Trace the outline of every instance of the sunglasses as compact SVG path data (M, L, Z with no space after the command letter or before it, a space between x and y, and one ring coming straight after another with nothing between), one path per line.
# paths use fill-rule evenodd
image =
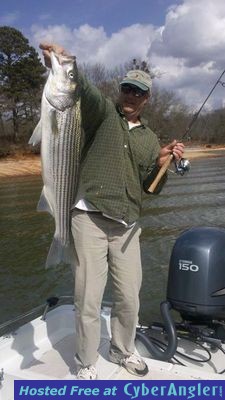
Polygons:
M137 86L129 84L124 84L122 85L121 86L121 92L125 94L129 94L131 93L136 97L143 97L147 92L148 94L148 91L144 91L137 87Z

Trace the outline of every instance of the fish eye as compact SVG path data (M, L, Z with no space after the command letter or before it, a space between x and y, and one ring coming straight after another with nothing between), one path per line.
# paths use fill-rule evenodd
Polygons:
M73 71L69 71L68 74L69 78L72 79L74 78L74 74Z

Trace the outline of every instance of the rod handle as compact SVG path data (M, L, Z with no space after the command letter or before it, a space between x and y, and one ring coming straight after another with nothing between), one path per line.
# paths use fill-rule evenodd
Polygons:
M156 177L148 189L148 192L153 193L154 193L155 190L158 184L163 176L166 172L173 158L173 154L170 154L167 158L166 160L160 169Z

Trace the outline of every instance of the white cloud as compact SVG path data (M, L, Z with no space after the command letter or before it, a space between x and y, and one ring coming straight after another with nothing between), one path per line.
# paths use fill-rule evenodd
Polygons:
M189 104L200 104L205 98L225 67L225 4L224 0L185 0L182 5L174 6L169 9L165 20L165 24L160 33L156 38L149 50L149 57L158 68L165 72L158 83L169 90L175 90ZM225 94L219 85L216 90L205 107L219 106L223 106Z
M71 29L64 25L49 26L46 28L36 25L32 27L33 38L32 40L36 47L42 41L48 41L58 43L67 49L73 54L75 54L80 62L91 63L102 63L108 67L114 67L124 63L134 58L139 58L146 59L149 48L155 36L155 29L150 25L145 25L137 24L124 28L108 37L103 27L94 28L87 24L86 24L79 27L79 29Z
M156 35L155 30L152 25L146 25L137 24L121 29L119 32L115 33L105 42L103 46L98 50L97 57L101 62L107 61L108 66L114 66L122 64L135 58L139 58L145 60L147 56L148 50L150 46Z
M161 76L155 83L168 90L173 90L193 108L198 107L205 98L225 67L225 0L184 0L182 4L174 5L168 9L164 26L156 27L150 24L136 24L123 28L108 37L103 26L95 28L87 24L83 25L76 29L71 29L65 25L54 25L46 27L36 25L32 27L32 42L37 48L40 41L48 41L58 43L62 45L78 58L79 62L102 63L108 67L118 66L134 58L138 58L149 61L152 68L161 72ZM206 107L218 107L224 105L225 90L218 86Z
M213 59L217 64L221 59L221 52L224 51L225 41L225 4L224 0L187 0L181 5L172 7L169 11L166 17L164 29L162 31L161 37L156 40L150 51L159 54L172 56L178 58L183 58L185 63L189 66L194 66L204 62L208 62Z

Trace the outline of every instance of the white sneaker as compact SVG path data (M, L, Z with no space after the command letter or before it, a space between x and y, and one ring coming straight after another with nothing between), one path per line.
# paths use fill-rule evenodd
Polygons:
M116 352L111 349L109 353L109 360L114 363L116 363L124 367L130 373L139 376L144 376L149 372L148 367L144 360L138 355L134 353L129 356L123 356L123 355Z
M91 365L90 366L84 367L79 369L79 370L76 377L78 381L79 380L96 380L97 378L97 371L95 367L96 366Z

